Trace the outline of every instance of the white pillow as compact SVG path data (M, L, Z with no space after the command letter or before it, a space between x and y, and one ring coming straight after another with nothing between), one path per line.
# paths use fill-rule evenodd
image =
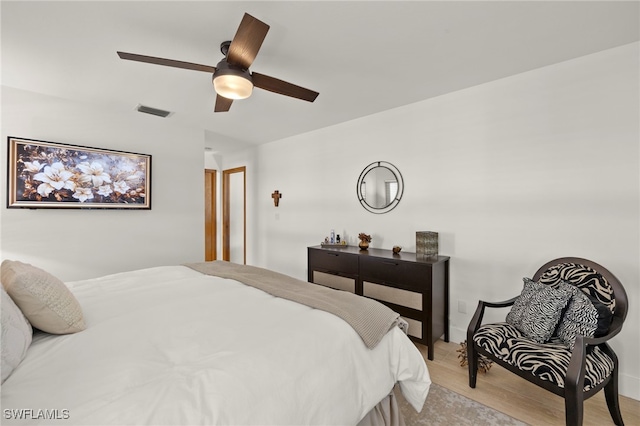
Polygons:
M1 376L1 382L4 382L20 363L25 356L27 349L31 343L33 330L31 326L23 314L4 289L0 284L1 312L1 342L0 340L1 364L0 368Z
M66 285L60 280L48 273L31 265L16 261L6 260L2 262L0 273L2 284L15 303L30 322L32 326L46 332L54 334L64 334L73 333L84 330L86 326L80 305Z

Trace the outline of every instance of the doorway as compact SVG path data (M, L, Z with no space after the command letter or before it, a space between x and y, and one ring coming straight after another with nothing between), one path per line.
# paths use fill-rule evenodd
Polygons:
M216 207L217 199L217 171L215 170L205 169L204 181L205 195L205 261L212 261L217 259L217 211Z
M223 170L222 195L223 212L222 213L223 230L222 241L222 250L223 260L241 264L246 264L246 166L225 170Z

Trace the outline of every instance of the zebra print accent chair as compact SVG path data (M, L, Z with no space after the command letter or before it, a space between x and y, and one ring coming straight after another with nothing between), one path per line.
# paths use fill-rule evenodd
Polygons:
M609 327L602 332L600 337L586 337L574 331L570 344L560 338L557 332L547 341L539 343L508 322L482 324L485 308L503 308L513 306L520 296L501 302L495 303L480 301L467 330L467 351L469 374L469 386L475 389L477 380L478 358L483 355L521 377L565 399L565 416L567 425L581 425L583 420L583 402L603 389L610 414L615 424L623 425L618 396L618 358L607 342L620 332L627 313L627 295L622 285L616 277L604 267L586 259L568 257L556 259L545 264L534 275L532 281L548 285L554 288L570 284L581 290L597 305L605 305L611 312Z

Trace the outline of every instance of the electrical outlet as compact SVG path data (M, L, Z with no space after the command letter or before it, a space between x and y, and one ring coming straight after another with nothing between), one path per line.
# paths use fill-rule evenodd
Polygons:
M467 309L466 302L462 300L458 300L458 312L461 313L465 314L467 313Z

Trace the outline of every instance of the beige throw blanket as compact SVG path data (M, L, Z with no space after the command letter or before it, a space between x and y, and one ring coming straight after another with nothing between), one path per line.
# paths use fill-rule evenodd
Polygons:
M334 290L323 286L302 281L286 275L262 268L246 265L241 265L223 261L211 261L213 262L192 263L184 265L204 274L212 275L224 278L233 279L266 292L274 296L283 298L334 314L348 323L360 336L368 348L374 348L389 330L396 325L403 325L398 314L379 302L347 292Z

